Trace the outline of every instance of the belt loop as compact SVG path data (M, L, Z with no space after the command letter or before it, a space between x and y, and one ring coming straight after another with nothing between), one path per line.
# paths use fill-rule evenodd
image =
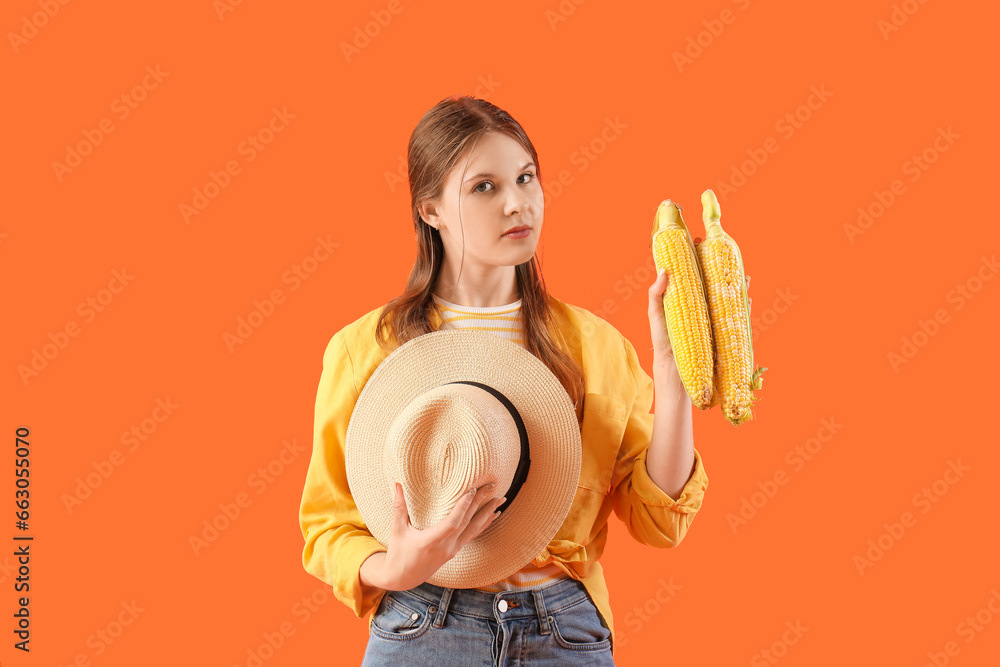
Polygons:
M439 628L444 627L444 621L450 604L451 598L454 592L454 589L445 587L439 603L439 607L433 623L434 627Z
M545 635L550 634L547 611L545 605L542 593L539 589L531 589L535 601L535 605L540 627L540 634Z

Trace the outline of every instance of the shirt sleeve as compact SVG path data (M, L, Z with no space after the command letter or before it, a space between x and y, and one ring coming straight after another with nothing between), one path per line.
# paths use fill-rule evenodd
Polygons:
M694 449L694 465L690 476L677 499L670 497L649 476L646 466L646 457L651 441L654 415L650 413L654 396L653 380L642 367L632 344L623 337L629 370L636 383L637 393L628 415L621 446L612 481L615 513L626 525L630 534L639 542L657 548L676 547L686 534L700 507L709 482L699 452Z
M353 611L361 619L373 608L375 599L382 593L381 589L361 588L360 566L373 553L388 550L368 530L351 494L347 479L344 450L347 427L359 394L355 384L352 359L339 331L330 341L326 349L316 398L312 453L306 475L299 511L299 523L305 543L302 558L305 570L331 586L336 597Z

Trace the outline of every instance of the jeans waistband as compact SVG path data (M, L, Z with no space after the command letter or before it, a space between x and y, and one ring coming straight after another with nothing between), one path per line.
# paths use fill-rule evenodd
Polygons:
M434 618L433 625L439 628L443 627L447 613L452 612L474 617L491 618L498 621L537 616L542 634L547 634L549 629L548 616L586 600L592 603L582 582L571 578L565 578L540 588L520 591L503 591L495 593L473 589L459 589L445 588L425 582L409 590L394 592L412 595L428 603L433 609Z

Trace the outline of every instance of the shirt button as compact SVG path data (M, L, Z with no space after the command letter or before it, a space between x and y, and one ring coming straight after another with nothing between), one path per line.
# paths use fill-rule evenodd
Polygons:
M498 604L498 609L499 607L500 612L506 612L508 608L508 604L506 600L501 599Z

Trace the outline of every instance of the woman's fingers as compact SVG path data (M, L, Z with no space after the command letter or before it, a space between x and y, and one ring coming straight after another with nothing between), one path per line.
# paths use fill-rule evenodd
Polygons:
M457 548L460 549L477 536L484 530L499 516L496 512L497 508L507 500L502 497L500 498L492 498L484 502L471 521L462 533L457 544Z
M402 534L410 524L404 496L400 484L394 481L394 498L392 506L392 515L391 534Z
M495 510L507 500L504 496L499 498L491 498L484 503L474 517L470 525L478 525L482 527L486 525L498 516ZM479 530L475 531L478 535Z
M463 494L449 513L434 525L422 530L412 529L400 484L394 483L395 490L392 507L392 518L390 542L399 546L390 548L387 562L394 555L397 569L405 573L406 581L415 580L418 584L432 574L491 522L490 515L500 503L493 495L494 485L488 484Z
M495 484L491 483L478 488L474 498L474 503L467 508L461 530L464 530L469 524L480 509L491 497L494 491Z
M452 509L448 516L436 525L441 527L443 533L454 536L461 535L485 500L489 498L493 490L493 483L478 488L473 494L465 493Z

